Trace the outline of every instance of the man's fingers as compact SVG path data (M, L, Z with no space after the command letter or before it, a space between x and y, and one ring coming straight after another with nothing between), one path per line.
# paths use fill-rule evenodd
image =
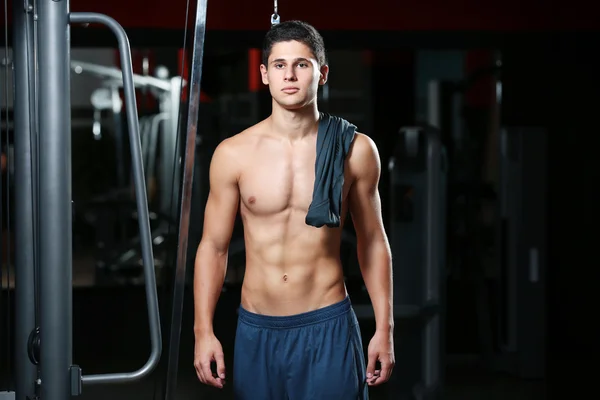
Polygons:
M377 386L382 384L388 381L391 376L392 368L393 370L393 365L390 363L382 363L382 369L375 372L378 372L370 382L370 386Z
M202 382L201 370L198 367L197 363L195 361L194 364L195 371L199 380Z
M195 362L194 365L198 378L201 381L199 382L205 383L205 380L200 363L199 362Z
M205 383L218 388L222 388L223 386L220 380L213 377L213 375L211 369L211 363L212 362L208 361L206 362L202 362L201 366L203 378L204 378L204 383Z
M217 374L220 379L224 380L225 378L225 373L226 371L225 366L224 355L225 354L222 353L215 355L216 365Z
M380 377L380 370L375 370L371 376L367 376L367 382L369 385L373 385Z
M386 382L390 379L393 370L394 364L392 363L383 363L382 366L381 376L383 381Z
M375 354L369 354L368 357L368 363L366 373L367 371L367 380L370 380L373 376L375 372L376 363L378 358L378 353L373 353Z

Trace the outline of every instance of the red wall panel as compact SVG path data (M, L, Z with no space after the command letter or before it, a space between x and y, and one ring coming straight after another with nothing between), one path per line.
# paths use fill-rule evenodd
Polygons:
M474 30L492 31L583 30L598 29L598 15L594 2L579 0L552 2L541 0L427 0L380 0L372 2L345 0L305 0L301 1L279 0L279 8L282 20L299 19L306 20L322 30ZM157 28L180 29L184 26L187 0L102 0L71 0L71 10L107 13L127 28ZM214 30L268 30L274 2L267 0L208 0L207 28ZM189 21L193 24L196 1L190 0L191 7Z

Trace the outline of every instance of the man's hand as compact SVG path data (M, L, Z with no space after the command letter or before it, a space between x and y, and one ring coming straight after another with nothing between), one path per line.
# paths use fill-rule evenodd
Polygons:
M369 386L378 386L388 381L392 373L393 368L395 364L394 348L393 343L393 335L391 331L377 331L371 340L368 347L368 354L367 377L366 381ZM377 362L380 363L381 369L376 369Z
M221 344L213 333L204 335L197 335L195 342L195 350L194 365L199 379L202 383L213 386L221 389L225 383L225 372L224 353ZM216 362L216 369L217 373L213 374L211 367L212 362Z

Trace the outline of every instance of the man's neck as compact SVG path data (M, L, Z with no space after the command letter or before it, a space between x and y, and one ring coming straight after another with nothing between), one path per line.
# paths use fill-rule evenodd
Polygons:
M298 110L287 110L276 104L273 105L273 110L270 117L273 134L286 138L292 141L298 140L315 133L320 117L316 103L311 104Z

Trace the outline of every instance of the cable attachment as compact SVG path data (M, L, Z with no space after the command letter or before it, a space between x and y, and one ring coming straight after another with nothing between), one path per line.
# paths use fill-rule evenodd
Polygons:
M280 23L280 16L278 13L278 0L274 0L274 12L271 17L271 25L272 27Z
M40 359L40 328L36 327L30 334L28 340L28 355L31 363L35 365L39 365Z

